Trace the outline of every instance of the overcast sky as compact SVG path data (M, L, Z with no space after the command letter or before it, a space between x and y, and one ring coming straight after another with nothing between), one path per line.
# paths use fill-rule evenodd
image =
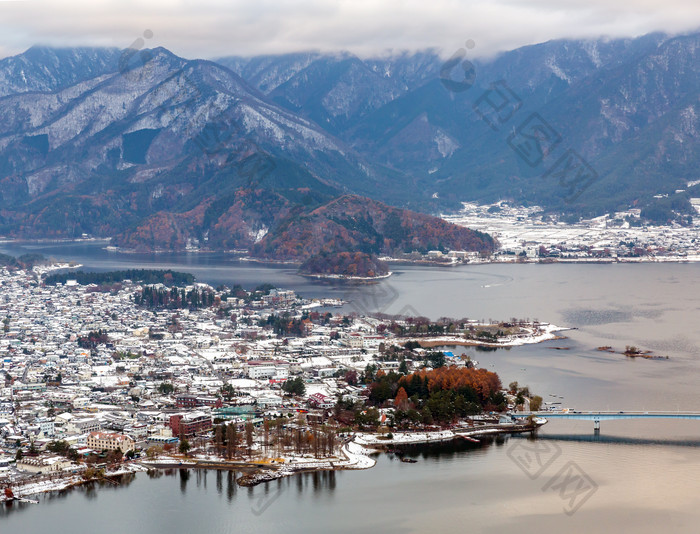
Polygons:
M229 55L248 55L313 50L332 51L347 50L363 56L385 54L433 47L450 54L470 39L476 43L471 55L480 56L558 38L569 38L637 36L654 31L681 33L700 28L700 0L250 0L151 0L147 2L128 0L0 0L0 57L16 54L37 43L58 46L97 45L128 47L147 30L154 32L146 46L163 46L182 56L208 58Z

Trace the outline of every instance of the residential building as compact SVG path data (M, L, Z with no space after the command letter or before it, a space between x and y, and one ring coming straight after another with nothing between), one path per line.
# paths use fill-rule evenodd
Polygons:
M101 451L105 450L112 451L119 450L124 453L134 449L135 443L133 439L125 434L102 432L90 432L87 438L87 447L96 451Z
M202 412L194 412L186 414L175 414L170 416L169 425L174 436L192 436L212 429L212 420L210 415Z

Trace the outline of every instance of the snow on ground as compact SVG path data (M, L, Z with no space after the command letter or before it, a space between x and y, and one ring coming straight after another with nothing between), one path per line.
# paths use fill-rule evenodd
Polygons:
M358 434L355 439L359 444L372 446L381 445L401 444L422 443L450 440L455 438L455 433L450 430L442 430L444 431L424 432L396 432L392 434L392 439L380 439L380 437L384 438L387 436L374 434Z
M314 459L310 455L296 456L295 455L285 456L285 466L279 471L291 473L304 469L329 469L333 468L350 469L365 469L373 467L377 461L369 456L377 451L363 447L361 444L351 441L341 446L341 454L346 459Z
M512 339L503 343L507 346L518 346L528 344L534 344L558 338L556 332L569 329L550 324L545 325L541 325L543 332L539 335L532 335L522 338Z
M351 441L344 445L342 449L343 454L348 458L347 463L342 464L343 467L349 469L365 469L373 467L377 461L369 456L373 451L364 447L358 443Z
M232 379L228 380L228 383L235 388L242 389L251 389L255 388L259 385L255 380L243 378L239 378L237 379Z
M371 447L425 443L444 441L448 441L460 437L476 437L487 434L496 434L505 432L502 426L482 428L484 427L478 427L449 430L445 430L429 432L392 432L392 439L386 439L386 435L378 434L357 434L355 437L355 442L360 445Z
M332 395L327 384L318 384L306 384L306 395L307 397L314 394L321 394L329 397Z
M262 475L267 480L291 475L302 470L351 469L371 469L377 462L372 456L377 452L373 447L381 446L436 442L452 440L460 436L476 436L493 433L500 433L504 430L497 428L474 428L454 431L446 430L427 432L394 432L391 439L383 439L386 435L364 433L356 434L353 440L342 444L341 455L344 459L327 458L317 459L308 454L297 456L293 454L284 457L284 464L278 466L279 468ZM57 480L50 480L20 485L13 488L17 496L25 497L47 492L63 490L84 481L81 475L74 475ZM195 467L198 462L163 456L146 461L150 465L168 467L176 463L183 467ZM108 476L145 471L149 468L137 463L132 463L114 471L109 471ZM222 461L219 457L208 455L200 455L194 460L205 461Z
M64 490L82 481L82 476L71 476L73 477L64 478L57 480L49 480L14 486L12 487L13 491L17 497L27 497L47 492Z
M35 272L40 275L46 274L52 272L50 271L65 269L77 269L83 267L83 265L78 263L54 263L49 265L36 265L31 269Z
M374 363L374 356L368 352L365 354L355 355L347 357L339 356L334 358L338 361L349 367L351 367L358 371L362 371L366 368L367 364Z
M301 363L301 367L305 369L312 369L328 367L333 367L333 361L329 358L325 356L314 356L312 357L307 357L303 363Z
M402 338L401 342L414 341L428 343L439 343L447 346L464 344L468 345L491 346L519 346L527 344L534 344L558 338L556 332L568 330L567 328L554 325L541 323L540 326L541 333L536 335L532 333L526 336L518 337L507 336L499 339L497 343L483 342L476 340L466 340L461 336L447 336L431 337L409 338Z
M175 463L186 467L189 466L197 466L196 462L184 460L178 458L172 457L165 456L147 460L147 464L156 466L160 464L169 466Z
M65 490L70 487L84 482L83 476L79 474L54 480L45 480L23 484L19 483L15 485L13 483L11 487L16 496L21 497L26 497L48 492ZM134 463L131 464L125 465L116 470L107 472L108 477L148 470L144 466Z

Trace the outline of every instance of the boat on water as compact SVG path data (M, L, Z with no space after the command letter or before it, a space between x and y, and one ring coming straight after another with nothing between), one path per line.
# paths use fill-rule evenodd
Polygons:
M410 458L402 457L401 460L401 462L406 463L417 463L417 460Z

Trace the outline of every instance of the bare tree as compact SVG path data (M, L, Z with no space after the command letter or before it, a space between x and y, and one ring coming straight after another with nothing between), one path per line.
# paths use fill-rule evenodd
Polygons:
M248 457L252 456L252 449L254 434L254 428L252 422L249 421L245 423L245 434L246 444L248 451Z
M226 450L227 458L230 459L235 456L240 438L239 434L236 427L236 423L230 423L226 428Z

